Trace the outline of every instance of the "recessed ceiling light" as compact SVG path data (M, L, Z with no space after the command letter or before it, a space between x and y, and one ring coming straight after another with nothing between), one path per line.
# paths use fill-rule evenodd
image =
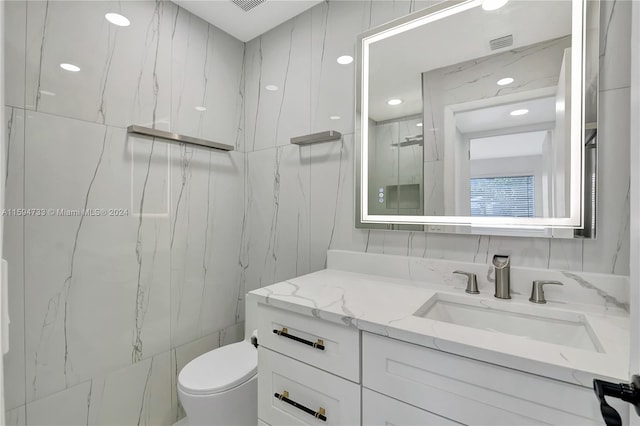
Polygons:
M340 65L345 65L349 64L353 62L353 58L352 56L344 55L337 58L337 63L342 64Z
M196 111L203 112L207 110L207 108L203 106L196 106L195 109Z
M514 82L514 79L510 77L505 77L507 78L503 78L497 81L496 84L502 86L510 84Z
M404 101L400 99L391 99L387 101L387 102L388 105L395 106L400 104Z
M115 13L108 13L104 15L106 16L105 17L108 21L117 26L125 27L130 25L130 20L125 17L119 14Z
M77 66L72 64L66 63L61 63L60 66L63 69L72 72L76 72L80 71L80 67Z
M511 112L510 113L511 116L519 116L527 114L530 111L527 109L519 109Z
M423 123L421 122L419 123L417 123L416 126L421 127L423 126Z
M496 10L504 6L510 0L483 0L482 3L482 8L487 11L491 11Z
M56 93L50 91L44 90L40 90L39 93L43 95L50 96L56 96Z
M265 86L265 88L267 91L276 91L278 90L278 86L274 85L269 85Z
M334 115L329 117L331 120L337 120L341 119L341 117L337 115Z

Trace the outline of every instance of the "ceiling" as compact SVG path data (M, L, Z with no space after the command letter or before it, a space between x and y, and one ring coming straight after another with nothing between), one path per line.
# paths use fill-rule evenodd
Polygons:
M229 0L172 0L177 4L192 13L243 42L249 41L321 2L323 0L268 0L252 9L246 12Z
M556 119L556 101L555 97L544 97L546 98L530 99L524 101L512 103L507 103L485 108L456 113L455 118L456 126L460 132L464 134L489 131L499 129L529 126L548 123L554 123ZM519 116L510 116L511 111L519 109L527 109L529 113Z

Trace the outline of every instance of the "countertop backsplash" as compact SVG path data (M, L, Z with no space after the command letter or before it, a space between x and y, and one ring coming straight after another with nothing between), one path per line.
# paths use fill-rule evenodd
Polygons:
M331 269L406 279L418 283L432 283L449 286L462 291L466 288L466 277L452 274L454 270L476 273L480 293L485 296L494 292L493 265L435 259L355 252L340 250L329 250L327 257L327 269ZM553 280L563 282L563 286L546 287L545 291L548 304L559 306L568 302L589 305L602 306L607 309L619 309L629 312L629 278L625 276L571 271L519 267L511 263L511 293L515 296L520 295L529 297L533 280Z

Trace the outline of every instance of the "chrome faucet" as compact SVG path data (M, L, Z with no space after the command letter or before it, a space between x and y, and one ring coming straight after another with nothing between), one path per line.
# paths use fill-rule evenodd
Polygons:
M493 259L495 282L495 292L494 297L502 299L510 299L510 260L509 256L503 255L494 255Z

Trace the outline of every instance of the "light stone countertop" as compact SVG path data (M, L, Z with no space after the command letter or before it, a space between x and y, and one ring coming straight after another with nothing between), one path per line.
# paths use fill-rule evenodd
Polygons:
M423 346L590 388L594 377L617 381L627 381L629 377L629 316L625 310L609 306L565 303L558 305L536 305L528 301L528 295L512 293L512 300L498 300L486 291L479 295L469 295L459 288L428 282L417 282L404 279L330 269L326 269L255 290L250 293L260 303ZM452 324L412 315L437 293L463 298L482 308L508 310L512 312L538 314L544 310L553 311L557 317L578 312L586 318L601 347L599 352L533 340L528 338Z

